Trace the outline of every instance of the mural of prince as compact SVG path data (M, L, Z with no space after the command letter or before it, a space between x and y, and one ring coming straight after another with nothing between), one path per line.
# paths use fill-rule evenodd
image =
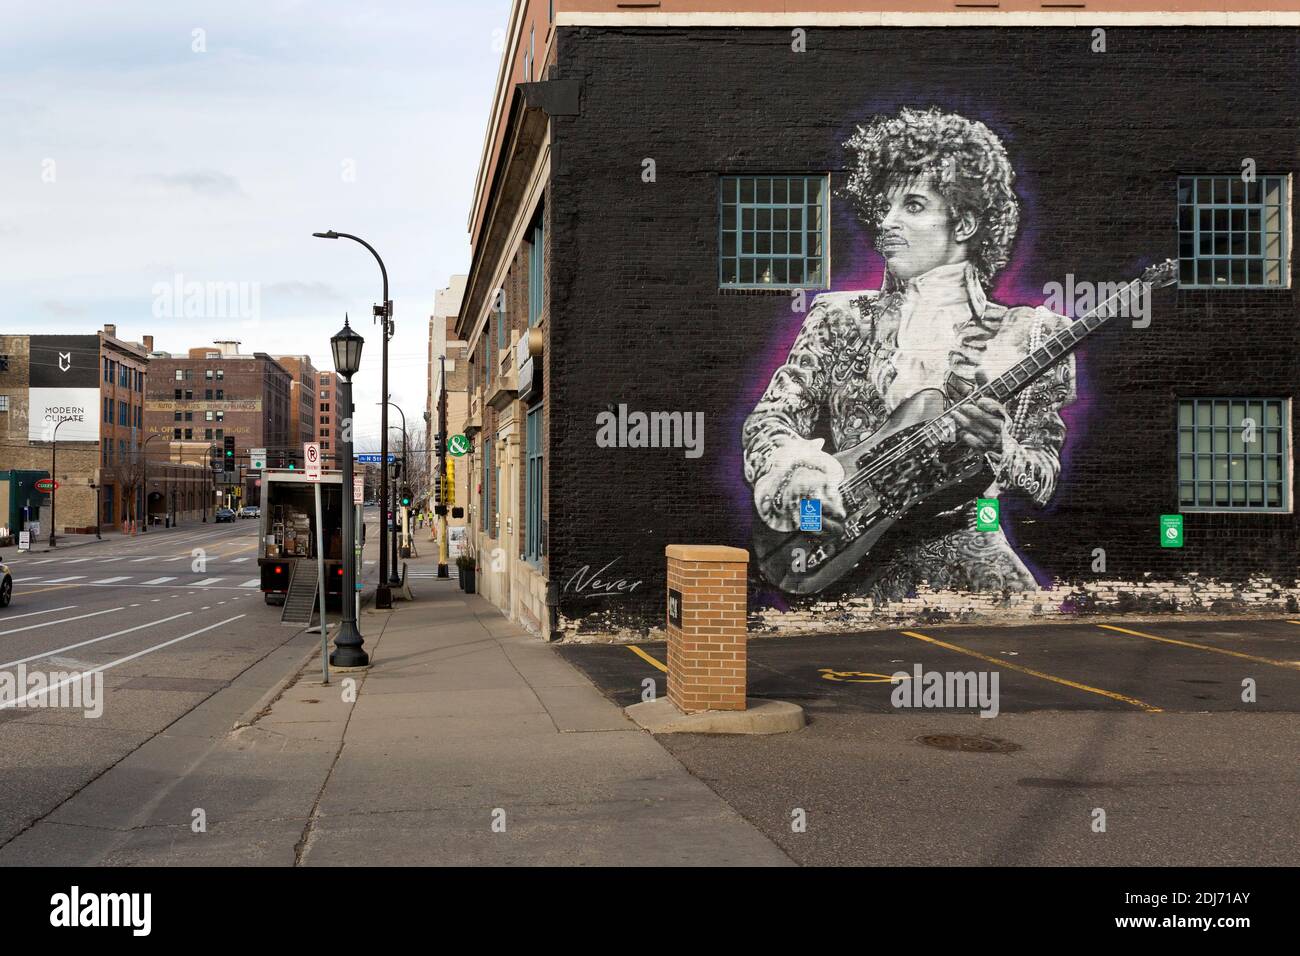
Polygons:
M997 377L1070 321L1044 308L1009 307L989 301L988 292L997 273L1007 264L1021 216L1013 172L1003 144L986 125L953 113L907 108L858 128L845 144L852 160L845 191L887 267L882 290L825 292L815 298L790 353L743 426L744 470L758 518L775 531L797 530L800 498L819 498L830 525L846 517L838 489L846 474L831 452L854 445L875 432L899 404L922 389L942 389L950 372L972 383ZM1004 406L986 397L952 412L948 439L985 455L994 476L985 496L1022 493L1041 506L1055 494L1066 430L1058 411L1074 398L1074 362L1069 357ZM943 590L1016 591L1036 587L1034 578L1001 532L976 532L973 499L925 524L925 533L886 555L871 554L845 584L850 591L887 601L905 597L923 583Z

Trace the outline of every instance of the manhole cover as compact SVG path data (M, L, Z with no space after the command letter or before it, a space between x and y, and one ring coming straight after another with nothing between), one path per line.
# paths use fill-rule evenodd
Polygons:
M994 737L965 735L941 734L939 735L927 735L917 738L922 744L944 750L981 753L1010 753L1022 749L1020 745Z

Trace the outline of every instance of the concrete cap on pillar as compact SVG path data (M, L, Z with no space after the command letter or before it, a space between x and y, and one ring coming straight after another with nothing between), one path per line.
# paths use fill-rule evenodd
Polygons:
M713 545L690 545L676 544L666 546L665 551L666 558L684 561L711 562L736 562L747 563L750 555L746 550L734 547Z

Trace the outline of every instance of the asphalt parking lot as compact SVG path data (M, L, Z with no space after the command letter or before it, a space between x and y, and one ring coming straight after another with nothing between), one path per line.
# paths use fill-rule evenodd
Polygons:
M1300 618L1028 627L928 627L823 636L751 639L749 646L750 696L795 701L805 708L809 725L799 733L762 737L663 735L657 739L687 767L801 863L873 865L1300 865L1300 720ZM663 695L665 644L561 646L559 650L615 702L638 703L647 677ZM893 707L891 673L922 671L999 673L999 716L981 719L974 709L906 709ZM989 745L954 751L932 746L936 736ZM805 830L792 828L794 814L803 814ZM1242 699L1252 685L1256 700Z
M979 627L936 627L808 637L756 638L749 642L749 696L794 701L818 714L837 711L893 713L891 675L920 665L923 671L999 671L1001 712L1019 713L1046 710L1300 712L1300 620L1266 620L987 628ZM664 693L664 642L631 645L562 645L559 652L586 673L608 697L624 706L641 701L645 678L656 679L657 694ZM1257 702L1243 702L1243 680L1254 680Z

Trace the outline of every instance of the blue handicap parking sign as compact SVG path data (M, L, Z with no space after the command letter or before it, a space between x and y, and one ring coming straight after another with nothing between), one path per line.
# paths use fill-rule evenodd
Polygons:
M822 532L822 511L820 499L803 499L800 504L800 531L811 532Z

